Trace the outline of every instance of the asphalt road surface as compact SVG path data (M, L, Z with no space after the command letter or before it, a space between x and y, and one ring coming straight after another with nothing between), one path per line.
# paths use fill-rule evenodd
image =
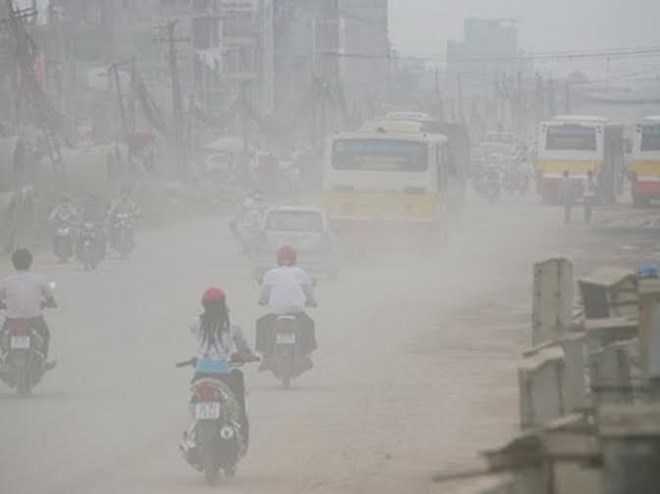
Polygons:
M313 370L295 382L293 390L283 391L271 375L246 369L253 440L236 478L222 483L218 489L228 493L429 493L431 473L471 460L475 452L507 438L517 422L516 358L528 339L531 261L560 252L567 240L556 210L516 204L468 212L448 249L414 254L378 252L349 262L337 281L321 281L318 291L321 307L314 311L320 344ZM227 289L233 318L253 341L254 321L262 312L256 305L258 289L223 220L205 220L141 235L137 252L128 262L110 261L93 273L43 260L39 268L57 283L60 309L49 314L54 339L52 354L60 363L28 399L18 399L6 388L0 389L0 492L8 494L132 494L209 492L202 477L184 462L176 450L182 432L187 426L190 370L175 370L174 363L192 356L196 347L186 329L199 310L198 299L208 285L219 285Z

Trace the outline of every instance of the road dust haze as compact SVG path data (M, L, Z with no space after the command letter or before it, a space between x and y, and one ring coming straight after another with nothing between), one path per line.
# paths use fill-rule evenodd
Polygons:
M467 212L448 249L390 252L385 246L350 260L337 281L321 281L318 288L320 307L315 312L320 344L313 371L301 378L290 392L283 391L270 375L247 371L253 440L238 478L221 487L224 492L265 493L426 492L432 471L473 458L474 451L505 436L515 423L516 405L513 361L520 346L526 343L525 313L531 276L530 261L553 251L555 217L543 213L506 215L478 206ZM61 309L51 315L55 342L53 350L61 364L32 398L21 400L6 392L0 396L3 418L0 422L0 477L4 493L23 494L39 491L57 494L126 492L135 494L206 491L206 487L180 459L176 445L189 420L187 407L189 372L176 370L173 364L192 355L195 349L186 327L198 311L198 295L210 284L226 288L233 317L253 340L253 323L261 311L256 307L258 288L229 236L226 221L213 218L145 235L135 256L127 264L109 263L92 274L49 264L43 268L58 284Z

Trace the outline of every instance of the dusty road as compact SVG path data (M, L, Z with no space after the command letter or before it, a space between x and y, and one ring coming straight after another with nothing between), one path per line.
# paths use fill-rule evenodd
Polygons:
M253 439L248 457L240 466L238 476L217 489L229 493L429 493L431 472L471 459L474 452L506 438L517 421L515 370L517 355L527 341L531 261L559 253L570 244L554 210L508 204L489 210L470 210L451 247L431 259L414 255L369 258L346 268L337 282L322 282L318 292L322 306L315 312L320 342L315 369L299 380L292 391L281 391L272 376L247 370ZM189 370L175 370L173 363L191 356L195 348L185 328L198 311L197 298L207 285L218 284L228 289L234 319L253 338L253 322L261 312L256 308L257 286L250 280L248 264L239 256L223 222L210 220L142 236L138 252L128 263L108 262L96 274L50 264L43 269L57 282L61 309L49 315L54 335L53 355L61 362L29 399L17 399L3 387L0 396L0 494L72 494L209 492L201 477L184 463L177 453L178 440L188 421L187 409Z

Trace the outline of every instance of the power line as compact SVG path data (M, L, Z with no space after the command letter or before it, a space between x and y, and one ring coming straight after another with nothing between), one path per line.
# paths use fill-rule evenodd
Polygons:
M625 48L606 50L582 51L540 52L514 56L484 56L459 58L451 59L452 63L510 62L575 60L580 59L619 59L660 56L660 45L650 47ZM445 58L440 55L432 56L402 56L391 54L383 55L360 53L346 53L335 51L327 51L320 54L342 58L403 60L427 62L436 61Z

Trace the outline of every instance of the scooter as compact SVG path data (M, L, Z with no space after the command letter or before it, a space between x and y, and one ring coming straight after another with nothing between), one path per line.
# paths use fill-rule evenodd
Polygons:
M186 462L198 471L203 473L208 484L212 486L217 484L221 473L230 478L235 476L238 463L247 451L248 442L247 431L242 430L240 404L230 388L219 376L231 374L232 370L247 363L260 361L257 357L251 356L243 358L232 358L231 362L219 361L206 362L194 359L176 364L178 368L194 366L197 373L201 373L204 377L194 380L191 388L192 394L190 405L193 422L183 436L183 440L179 448Z
M33 389L41 380L46 372L54 367L46 362L45 347L45 342L43 338L31 325L29 319L7 319L0 341L0 353L4 354L0 360L0 380L16 391L19 396L27 396L31 394ZM56 308L54 300L44 302L43 307ZM5 309L4 303L0 303L0 309ZM54 283L50 286L54 289Z

